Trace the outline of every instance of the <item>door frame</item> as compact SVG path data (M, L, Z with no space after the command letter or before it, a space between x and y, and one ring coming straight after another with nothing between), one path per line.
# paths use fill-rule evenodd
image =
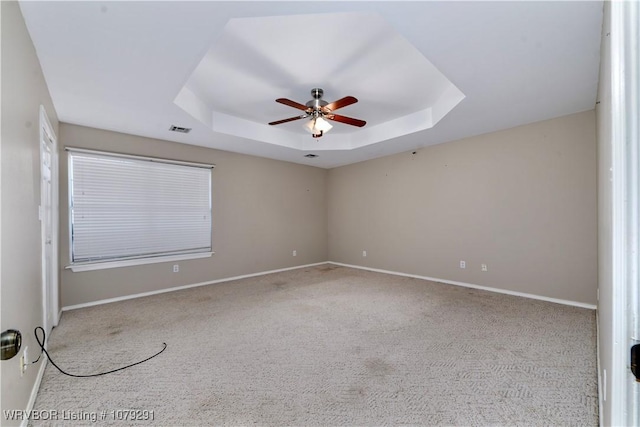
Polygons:
M58 221L59 203L58 190L59 186L58 175L58 159L57 138L45 110L44 106L40 105L39 119L40 125L39 141L40 159L40 183L42 184L43 145L49 140L51 145L51 234L51 262L50 277L46 278L46 242L44 218L41 211L40 216L41 223L41 255L42 289L43 327L48 334L58 324L60 316L58 277L59 270L58 265L58 246L59 238ZM40 210L42 210L44 199L43 192L41 188L40 201Z
M612 102L612 214L613 308L613 343L613 360L611 376L611 425L640 425L640 387L630 370L630 345L640 342L640 299L637 287L640 279L639 243L640 215L640 166L639 117L640 111L638 92L640 85L640 64L639 29L640 8L636 2L612 1L611 6Z

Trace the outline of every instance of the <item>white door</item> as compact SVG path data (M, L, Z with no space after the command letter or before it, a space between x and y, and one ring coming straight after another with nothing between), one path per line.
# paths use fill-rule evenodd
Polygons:
M41 222L42 248L43 317L43 327L48 334L58 322L58 300L57 277L57 169L56 140L43 107L41 107L40 125L41 129L40 135L41 173L41 202L39 215Z

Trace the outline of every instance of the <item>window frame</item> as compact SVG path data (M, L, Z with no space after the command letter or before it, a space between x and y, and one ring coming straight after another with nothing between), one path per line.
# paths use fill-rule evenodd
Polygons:
M69 256L70 264L64 268L75 272L79 272L148 264L206 258L213 256L213 236L212 187L212 173L210 173L209 190L209 204L211 225L209 225L211 244L211 250L207 251L178 254L157 255L153 256L144 255L103 260L96 260L73 262L73 185L71 163L71 156L76 153L116 158L120 158L161 163L210 169L216 168L214 164L198 163L154 157L127 154L71 147L65 147L67 154L68 211L68 228Z

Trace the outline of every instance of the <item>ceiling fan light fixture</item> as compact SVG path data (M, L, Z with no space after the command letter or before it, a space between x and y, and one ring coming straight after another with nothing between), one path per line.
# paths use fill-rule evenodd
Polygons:
M332 129L333 127L327 120L322 117L318 117L315 121L315 128L325 133Z
M322 116L311 119L304 126L315 138L317 134L320 136L329 131L333 126L326 120Z

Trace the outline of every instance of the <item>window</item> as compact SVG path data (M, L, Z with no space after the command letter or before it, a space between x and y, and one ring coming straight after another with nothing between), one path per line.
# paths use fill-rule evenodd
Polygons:
M69 149L70 234L71 244L71 270L76 271L208 256L212 254L211 229L211 165L204 165L75 149Z

